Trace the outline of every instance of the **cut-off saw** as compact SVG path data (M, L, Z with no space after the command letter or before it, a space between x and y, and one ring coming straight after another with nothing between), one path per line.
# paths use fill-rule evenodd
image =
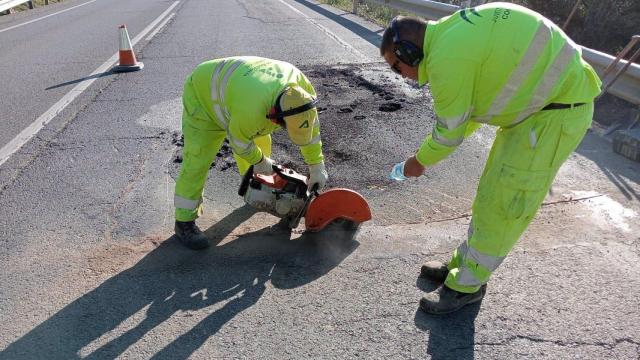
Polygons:
M304 223L307 231L317 232L334 222L342 223L346 228L356 228L362 223L371 219L370 207L364 197L357 192L346 188L333 188L319 193L316 188L308 192L307 177L291 169L277 165L273 165L274 175L269 176L254 174L252 165L243 177L238 193L243 197L246 203L259 211L264 211L282 219L290 229L297 228L302 218L306 219Z

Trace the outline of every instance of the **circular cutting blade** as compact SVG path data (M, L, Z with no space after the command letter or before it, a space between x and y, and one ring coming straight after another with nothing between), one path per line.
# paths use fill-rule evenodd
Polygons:
M371 212L368 204L365 198L361 195L353 190L342 188L335 188L326 191L318 195L310 204L305 213L305 225L307 230L312 231L317 231L321 230L330 223L337 219L345 219L357 223L361 223L371 219Z

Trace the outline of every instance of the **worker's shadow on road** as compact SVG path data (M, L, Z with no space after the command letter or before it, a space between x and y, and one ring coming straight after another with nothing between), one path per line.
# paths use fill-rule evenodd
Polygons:
M576 150L577 153L592 160L609 180L613 184L619 189L620 193L630 201L640 201L640 194L635 190L640 182L640 175L637 164L631 160L613 152L612 145L600 136L596 134L592 131L588 131L580 146Z
M430 315L418 309L415 316L414 321L417 327L428 332L429 336L428 343L427 352L432 360L455 359L457 360L474 359L474 347L475 321L482 303L476 303L464 307L456 312L450 314L440 315ZM437 284L421 278L417 282L417 286L423 291L428 292L436 289Z
M256 303L264 293L268 280L276 288L294 288L311 282L326 274L343 260L360 245L355 239L356 231L333 231L329 234L305 234L291 241L289 231L279 227L268 227L239 237L224 244L216 243L204 251L193 251L183 248L173 237L162 243L132 267L114 276L65 307L0 352L0 359L67 359L82 358L93 359L116 358L148 334L154 338L153 330L163 326L162 334L174 333L169 329L183 330L186 323L189 330L170 340L161 338L160 343L169 342L166 346L154 354L152 358L183 359L188 357L233 318ZM248 207L237 209L206 231L211 238L222 239L254 213ZM196 311L211 307L210 311Z

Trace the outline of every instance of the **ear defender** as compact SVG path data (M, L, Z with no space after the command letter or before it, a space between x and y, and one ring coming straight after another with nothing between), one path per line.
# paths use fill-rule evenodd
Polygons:
M413 43L409 41L405 40L401 40L400 37L396 22L396 17L391 22L390 27L393 33L394 53L399 60L409 66L414 67L418 66L424 55L421 49Z
M276 99L274 106L270 108L269 112L266 117L267 118L269 119L274 123L281 126L281 127L286 128L286 124L283 117L279 114L283 112L282 111L280 106L280 102L282 97L285 92L286 91L282 91L278 96Z
M302 113L311 109L316 108L318 101L317 97L310 102L294 108L284 111L283 112L280 105L282 96L286 93L287 89L286 87L278 96L273 107L269 111L269 112L266 116L268 119L286 129L286 123L284 119L285 117L294 115Z

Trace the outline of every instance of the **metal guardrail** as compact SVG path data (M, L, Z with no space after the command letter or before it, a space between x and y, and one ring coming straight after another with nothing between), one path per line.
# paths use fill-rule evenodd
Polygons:
M365 0L369 2L399 10L411 12L430 20L435 20L450 15L459 9L459 6L427 0ZM606 91L613 95L635 104L640 105L640 65L632 62L628 68ZM601 76L606 68L615 61L615 57L608 54L584 47L583 47L583 58L594 67L597 73ZM627 60L620 60L614 69L616 72L628 64Z
M33 6L32 0L0 0L0 13L1 13L14 7L20 5L24 3L29 3L31 9Z
M603 78L603 85L606 91L611 94L640 106L640 65L631 62L626 71L619 75L619 78L612 84L607 81L613 75ZM584 47L583 48L583 57L591 64L601 77L605 69L616 59L608 54ZM620 60L613 69L614 74L616 73L629 63L625 60Z
M390 7L398 10L402 10L414 13L425 18L432 20L438 19L442 17L450 15L461 8L455 5L440 3L440 2L425 0L365 0L369 2L384 6Z

